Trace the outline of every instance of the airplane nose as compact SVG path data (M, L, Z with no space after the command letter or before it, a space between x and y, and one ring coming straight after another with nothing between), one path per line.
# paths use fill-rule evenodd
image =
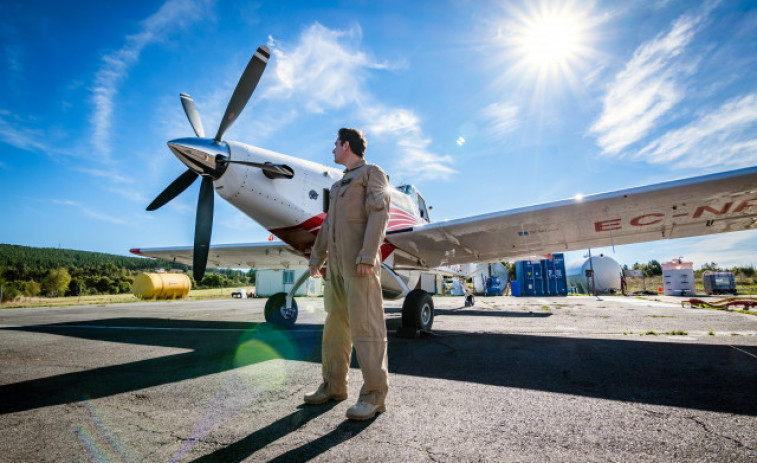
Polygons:
M199 174L217 179L223 174L228 164L225 162L229 157L229 146L224 142L217 142L213 139L199 138L181 138L167 142L169 148L178 159L193 171Z

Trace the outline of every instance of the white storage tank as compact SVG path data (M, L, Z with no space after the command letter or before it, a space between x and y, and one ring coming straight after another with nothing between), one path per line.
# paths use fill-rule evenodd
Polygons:
M692 262L685 262L680 258L661 263L662 268L664 295L677 296L691 295L695 294L695 280Z
M592 281L591 277L587 277L587 271L593 269L594 273L594 281L597 293L611 293L620 292L621 288L621 275L622 271L621 267L615 260L610 257L601 254L598 256L593 256L582 261L576 262L566 266L567 281L568 289L572 288L579 293L592 293Z

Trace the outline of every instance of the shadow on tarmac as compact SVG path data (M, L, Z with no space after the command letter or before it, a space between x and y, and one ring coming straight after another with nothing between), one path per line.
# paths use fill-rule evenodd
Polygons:
M331 401L325 404L316 406L308 405L301 405L298 410L228 446L193 460L192 463L233 462L241 462L271 443L295 431L313 419L331 410L338 402ZM329 433L290 451L270 461L308 461L335 446L352 438L363 430L375 420L356 423L346 421Z
M656 341L572 338L514 334L438 332L416 339L389 338L389 369L391 373L640 403L705 410L755 416L757 407L753 394L757 387L757 371L754 358L743 352L757 353L757 347L739 346L740 351L729 346ZM102 341L184 348L191 352L53 376L0 386L0 414L4 414L79 401L86 396L93 399L208 375L276 358L320 362L321 325L299 325L294 329L285 331L273 329L268 324L125 318L5 329L45 333ZM239 348L251 341L268 344L274 349L260 349L242 356L237 355ZM317 452L320 439L306 446L301 452ZM307 419L307 412L296 412L291 420ZM394 329L399 320L389 319L389 329Z
M515 318L544 318L553 315L547 311L541 312L507 311L497 310L476 310L469 308L463 306L463 307L451 309L443 309L435 308L434 311L435 316L453 316L457 315L472 316ZM402 314L402 309L400 308L385 308L385 314Z

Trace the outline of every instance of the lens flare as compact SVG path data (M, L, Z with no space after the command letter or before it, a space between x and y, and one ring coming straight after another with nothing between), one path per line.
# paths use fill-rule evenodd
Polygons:
M142 461L142 458L136 454L134 450L129 448L118 439L106 422L97 411L92 400L85 394L83 402L87 409L92 420L93 427L84 425L78 426L74 429L74 432L81 443L90 455L93 461L102 462L118 461L133 462Z

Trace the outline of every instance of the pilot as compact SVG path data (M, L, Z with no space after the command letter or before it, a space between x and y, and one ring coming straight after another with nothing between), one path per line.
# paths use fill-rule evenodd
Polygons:
M324 303L327 314L323 332L322 353L322 382L316 391L306 394L303 400L309 404L320 404L332 400L340 401L347 398L348 373L353 344L364 380L357 403L348 409L346 417L353 420L366 420L385 410L385 401L388 390L387 336L383 310L380 280L381 257L380 248L384 239L390 211L390 198L387 176L379 166L365 163L364 156L367 143L362 133L356 129L342 128L338 133L333 152L334 162L346 167L343 178L332 185L328 211L311 251L309 263L311 277L321 277L321 268L327 259Z

